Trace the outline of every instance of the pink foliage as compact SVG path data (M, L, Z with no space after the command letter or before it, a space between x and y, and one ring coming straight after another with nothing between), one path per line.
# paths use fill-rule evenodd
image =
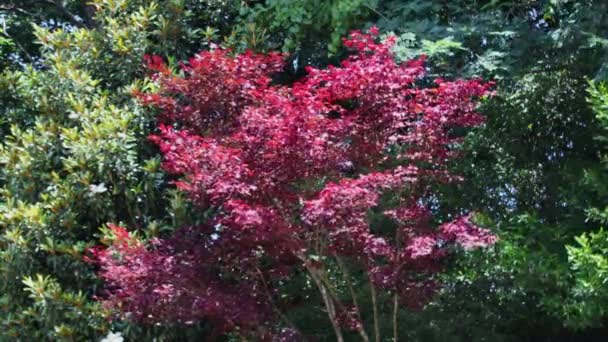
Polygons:
M118 308L136 320L152 323L165 322L180 322L184 324L190 324L203 318L213 323L219 333L239 328L253 330L267 321L269 309L266 301L257 297L262 295L255 288L260 285L257 279L244 279L238 286L229 284L222 276L222 265L217 258L228 253L224 245L215 243L209 238L211 230L200 227L188 227L180 229L175 236L168 240L158 241L147 248L123 228L111 225L110 228L116 237L110 248L92 250L93 260L101 266L100 275L105 280L108 293L103 302L108 307ZM233 261L241 260L241 267L247 267L247 257L232 255Z
M449 241L454 241L466 249L470 249L492 245L497 241L497 237L489 232L488 230L477 227L470 220L470 215L467 215L451 222L443 224L439 228L443 236Z
M163 168L169 173L182 178L175 184L201 208L218 212L207 228L183 228L174 238L146 247L127 238L118 239L110 248L96 252L102 275L108 285L107 304L144 321L196 321L204 318L215 322L220 332L237 328L261 333L273 315L271 303L275 295L271 281L288 278L291 272L310 262L309 256L348 257L367 268L376 286L397 291L404 305L420 308L437 286L431 281L419 281L419 274L438 271L445 252L444 243L458 243L466 249L491 245L497 240L489 231L473 226L468 215L434 229L432 212L422 203L437 182L449 182L459 179L447 170L447 163L458 155L454 146L459 140L451 135L453 128L478 126L484 119L475 111L479 98L490 93L490 82L436 80L434 86L424 88L417 85L425 77L424 56L400 65L393 60L394 36L378 44L375 28L368 34L354 31L343 44L355 52L339 65L323 69L307 68L308 75L290 86L273 84L271 75L283 69L282 54L257 55L250 52L232 57L230 51L217 49L200 53L183 66L184 77L173 75L157 56L148 58L162 89L159 93L139 94L143 101L160 109L158 133L151 138L164 156ZM373 233L368 214L379 209L399 225L391 234ZM380 199L388 192L399 202L386 208ZM359 324L352 313L339 319L354 328ZM318 268L328 267L317 260Z

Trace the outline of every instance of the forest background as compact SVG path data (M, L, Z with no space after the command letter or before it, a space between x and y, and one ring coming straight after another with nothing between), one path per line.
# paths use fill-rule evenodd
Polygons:
M158 91L159 86L143 59L151 54L161 56L171 70L179 70L179 63L218 44L236 53L280 51L289 54L280 81L288 83L305 76L307 64L320 69L344 59L349 54L342 41L351 30L377 27L381 36L395 34L394 59L401 63L426 54L425 68L429 77L450 80L482 78L495 81L495 94L482 100L477 111L485 117L485 123L469 130L461 144L461 153L449 167L464 180L438 186L428 202L439 224L460 213L475 212L475 221L498 236L497 244L479 251L457 250L435 278L441 284L431 300L417 310L401 308L398 314L401 340L427 341L550 341L601 340L608 332L608 233L603 228L608 222L608 84L608 2L601 0L451 0L263 0L259 1L135 0L2 0L0 8L0 340L95 341L119 332L126 340L204 340L215 328L205 318L195 322L165 321L153 325L118 314L98 301L105 291L98 267L87 261L88 249L117 238L108 223L123 225L145 242L173 235L177 227L199 224L210 213L201 211L173 184L174 177L163 170L161 151L148 137L157 133L155 111L133 94ZM335 340L334 331L315 295L304 290L309 279L300 275L293 285L281 289L282 303L291 303L276 327L290 321L310 340ZM248 338L237 330L223 332L217 339L236 340ZM389 323L378 328L385 341L393 335ZM362 314L368 317L372 307L362 302ZM336 295L347 296L349 289L343 286ZM355 273L351 283L359 284Z

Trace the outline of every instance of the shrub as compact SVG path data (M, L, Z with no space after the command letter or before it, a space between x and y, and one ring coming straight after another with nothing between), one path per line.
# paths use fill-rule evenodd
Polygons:
M424 57L398 65L393 57L394 36L376 44L376 29L367 34L353 32L343 44L355 52L338 66L325 69L307 68L308 76L290 85L273 84L272 74L283 69L281 54L258 55L248 52L230 58L230 51L219 49L200 53L183 66L184 76L175 76L159 57L148 57L161 91L139 94L143 101L160 109L158 133L149 138L160 147L165 172L181 177L175 183L209 219L202 224L184 227L169 239L152 241L147 245L121 227L111 227L111 246L92 250L108 288L104 304L120 311L123 316L151 323L212 321L217 333L233 332L262 339L284 334L298 334L299 322L290 323L284 312L287 305L280 289L302 273L317 289L338 340L344 340L344 330L353 331L368 341L368 326L358 304L364 297L372 296L374 336L380 340L379 314L394 315L394 336L397 340L397 313L400 306L421 307L437 287L433 274L441 269L442 260L456 244L468 249L492 245L496 239L490 232L473 225L469 214L439 225L434 224L431 204L434 184L458 181L447 169L448 162L456 157L459 140L454 128L477 126L484 121L475 110L478 99L489 94L489 85L478 80L449 82L437 78L433 85L424 87ZM350 274L361 270L368 281L369 294L355 293ZM391 228L373 223L373 217L392 222ZM389 303L378 303L379 290L391 297L382 297ZM391 305L395 313L378 311Z

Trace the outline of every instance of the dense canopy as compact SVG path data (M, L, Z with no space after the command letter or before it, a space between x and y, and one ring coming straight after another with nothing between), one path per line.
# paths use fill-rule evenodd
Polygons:
M22 1L0 0L0 341L358 341L562 341L601 340L608 335L608 116L608 2L601 0L330 0L62 0Z

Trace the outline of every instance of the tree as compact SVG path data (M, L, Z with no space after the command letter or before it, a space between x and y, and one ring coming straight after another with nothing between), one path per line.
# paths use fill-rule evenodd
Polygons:
M604 207L589 208L587 212L590 221L600 224L602 228L594 232L586 232L575 238L576 244L567 246L568 257L574 280L574 284L571 289L569 299L563 310L566 320L570 325L581 328L602 325L608 313L605 308L608 300L606 294L608 279L608 236L603 227L608 223L608 205L604 202ZM597 137L605 146L606 140L605 132L608 127L608 86L604 83L591 83L590 89L590 103L601 126L605 128ZM589 170L586 179L592 191L597 193L600 197L605 199L608 181L606 169L607 156L603 154L602 159L603 167L596 170Z
M246 4L242 7L240 21L250 30L254 30L264 39L257 41L257 44L248 44L253 48L276 48L286 51L297 51L302 53L303 57L302 61L311 57L325 59L327 53L335 54L340 52L341 40L348 30L365 21L373 12L376 1L362 0L296 0L292 1L282 0L269 0L265 1L254 2L250 5Z
M472 130L465 140L463 157L455 160L455 170L464 176L464 182L446 187L438 202L447 208L474 208L486 218L485 225L497 232L501 240L490 253L468 255L450 269L452 276L435 303L427 307L426 317L433 320L433 325L428 324L422 329L439 339L453 338L465 340L519 340L592 339L605 333L605 324L597 324L601 329L575 329L564 319L575 278L569 268L567 246L572 245L581 233L597 231L597 223L588 220L586 212L589 207L602 207L606 201L595 186L590 186L587 176L603 173L599 155L602 147L595 138L600 133L601 127L586 99L588 79L605 79L606 64L607 4L603 1L465 1L382 1L377 9L387 18L378 18L377 23L383 30L392 30L399 35L396 57L406 59L421 53L432 54L429 59L438 75L446 78L479 76L497 80L497 94L479 108L486 118L485 124ZM492 289L492 296L485 295L488 288ZM600 315L594 321L603 321Z
M370 340L368 329L373 323L374 339L380 341L379 314L392 315L394 340L398 340L398 314L400 306L418 307L430 297L436 285L432 275L439 270L451 244L470 249L492 245L496 239L489 231L476 227L466 215L435 227L431 206L434 184L459 180L447 170L447 163L456 156L460 139L454 129L479 125L484 119L475 112L478 99L488 95L490 85L477 80L448 82L437 78L434 85L424 87L424 57L401 64L395 63L392 51L395 37L376 44L377 30L366 35L355 31L343 43L355 52L338 66L325 69L307 68L308 76L290 86L272 83L272 74L284 68L282 54L259 55L248 52L230 57L230 51L219 48L198 54L182 67L185 76L174 75L158 56L149 57L149 67L156 72L160 92L140 94L144 102L161 109L159 132L151 137L164 155L163 168L170 174L182 177L174 183L210 218L200 224L182 228L169 240L153 240L148 246L121 227L110 226L110 247L92 250L109 291L104 304L119 310L123 316L153 323L176 322L185 323L205 319L214 322L218 333L231 331L260 338L297 333L300 322L290 323L285 314L281 288L296 274L304 274L318 290L337 340L344 341L344 329L357 332L363 340ZM372 322L365 322L358 304L363 296L350 286L352 271L365 273L374 308ZM388 305L378 302L377 291L389 292L392 312L377 312ZM371 214L393 221L392 229L370 223ZM346 283L348 291L338 289Z
M35 39L33 24L42 25L50 29L60 28L67 29L73 29L94 26L94 6L88 5L86 1L78 0L61 1L57 0L44 0L40 1L24 0L17 1L7 0L0 3L0 15L2 26L1 33L4 39L10 39L14 45L9 56L3 58L9 65L0 64L0 66L17 66L29 63L40 63L40 54Z
M84 250L104 240L97 228L109 221L129 228L134 248L159 261L175 256L175 249L200 252L205 260L214 256L201 252L197 243L218 242L193 238L196 232L218 233L208 225L227 214L219 206L184 200L186 192L168 184L181 176L161 172L159 152L146 138L155 129L153 112L133 99L132 92L152 93L159 86L148 79L142 61L146 53L166 56L168 68L175 70L178 62L220 40L231 57L250 48L257 52L278 50L291 52L280 75L272 74L271 91L280 85L291 95L290 81L307 73L302 66L310 64L322 69L346 56L340 37L349 29L378 25L383 32L393 31L398 37L392 50L397 61L405 63L425 53L428 71L414 82L417 89L435 88L432 78L455 79L477 77L497 80L497 94L479 103L484 122L469 129L453 128L449 136L465 137L443 168L465 179L448 182L423 177L419 187L429 186L428 192L409 187L380 191L378 202L364 218L374 236L381 237L394 249L394 233L401 224L383 213L395 207L399 195L412 192L432 214L428 226L438 226L474 210L476 223L498 233L502 239L489 250L453 254L436 262L444 272L421 273L414 283L437 285L415 289L438 293L420 312L401 305L397 313L400 335L413 340L588 340L605 333L605 212L605 143L599 137L605 136L602 81L607 75L608 2L601 0L491 0L372 0L291 1L189 0L69 0L29 1L0 0L0 173L0 340L90 340L106 334L108 329L121 332L128 339L197 339L208 334L209 316L186 326L169 318L160 325L104 319L108 311L92 300L102 285L90 266L83 262ZM353 334L344 327L360 315L366 334L374 331L374 307L382 336L392 335L392 288L375 287L372 301L369 272L361 257L340 255L340 261L329 253L312 253L311 259L325 268L336 296L347 310L335 310L346 340ZM332 326L323 310L323 298L300 259L288 267L289 281L274 275L265 256L260 267L273 298L261 304L257 318L289 327L292 320L303 335L333 340ZM341 180L358 181L362 175L387 172L402 162L392 162L399 151L390 149L384 163L363 167L350 155L334 170L324 170L288 188L308 202L317 199L322 188L342 189ZM209 95L192 92L206 112L228 113L214 125L237 130L246 104L256 108L268 102L266 96L249 96L232 83L204 83ZM162 88L161 96L177 99L183 113L175 118L160 116L176 135L188 127L199 127L187 135L210 138L209 122L189 113L183 96ZM304 209L295 205L288 220L295 228L304 225ZM220 279L225 301L229 303L236 277ZM354 100L337 103L354 118L360 104ZM338 111L325 115L334 123L345 118ZM110 240L126 233L104 229ZM251 275L246 278L259 290L261 280ZM346 141L344 154L362 141ZM353 290L359 309L349 311ZM595 79L589 105L588 79ZM228 56L213 55L219 67ZM213 138L232 137L232 132L217 133ZM388 258L376 257L372 260L386 266ZM243 302L242 313L257 311ZM434 165L412 162L424 170ZM241 155L241 145L230 145ZM234 268L224 274L240 274ZM215 72L230 72L209 66ZM218 311L216 317L231 316Z
M92 27L77 27L63 25L32 28L40 45L29 50L36 62L29 64L13 64L0 75L0 259L0 340L96 340L110 329L118 329L105 320L106 311L91 298L99 284L92 267L83 261L84 249L99 243L98 229L108 221L123 222L153 236L173 225L185 222L181 195L166 191L166 183L159 169L160 163L155 151L145 144L153 126L153 119L131 95L132 90L152 86L145 76L144 53L172 53L177 50L190 55L189 49L202 49L207 41L199 39L200 30L189 24L205 25L224 20L199 20L229 15L220 8L207 12L212 1L187 10L177 1L161 2L130 0L98 0L90 3L95 8ZM127 338L184 337L189 331L165 331L161 328L145 328L121 325L120 329ZM44 26L44 20L64 21L64 17L40 5L41 21L29 19ZM13 1L0 6L30 6L34 1L21 2ZM10 18L7 23L12 37L17 29ZM19 43L30 46L24 37Z

